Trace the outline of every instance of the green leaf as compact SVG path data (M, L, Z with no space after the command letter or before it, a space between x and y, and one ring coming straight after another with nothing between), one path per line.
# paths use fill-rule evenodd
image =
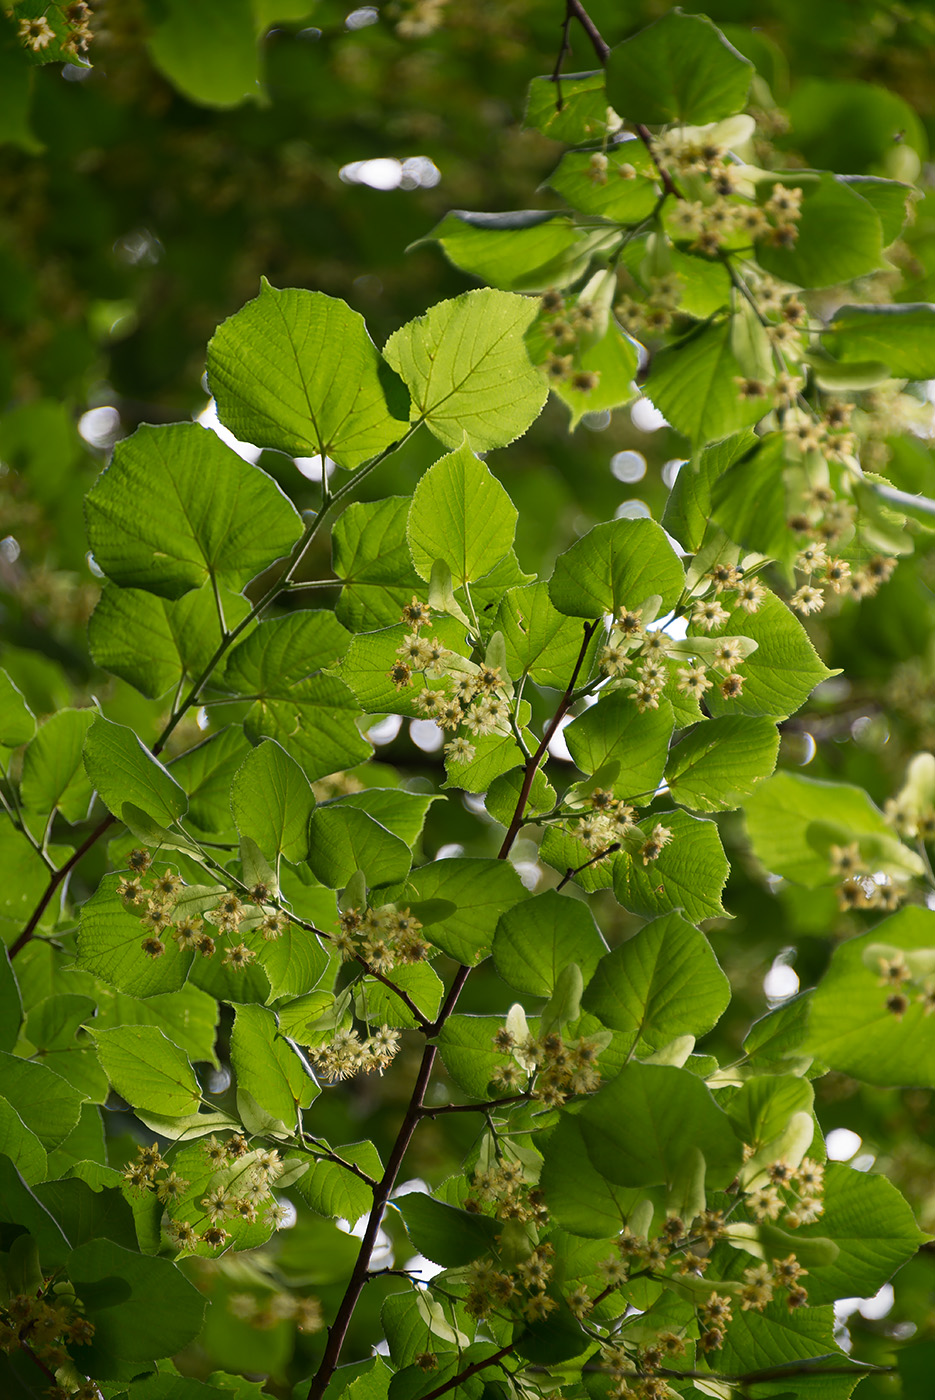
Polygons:
M788 1381L774 1380L775 1396L808 1396L810 1400L846 1400L861 1374L856 1368L848 1375L849 1358L838 1350L834 1337L834 1318L832 1307L808 1307L791 1315L786 1303L776 1300L762 1314L753 1310L736 1312L717 1356L717 1369L742 1374L786 1366L795 1371ZM845 1369L845 1373L822 1377L825 1366Z
M129 911L116 891L118 875L111 874L104 877L94 894L82 905L77 946L77 966L93 974L109 985L130 996L146 997L176 991L184 984L194 955L189 951L183 952L173 938L165 940L165 953L156 959L145 956L141 949L144 933L139 917Z
M3 1053L0 1057L0 1093L10 1104L27 1128L35 1135L46 1151L57 1147L77 1124L84 1095L63 1078L42 1064Z
M795 1113L812 1113L814 1103L814 1092L809 1081L794 1075L775 1074L755 1076L745 1081L727 1105L727 1114L743 1142L758 1150L778 1137L786 1128ZM823 1220L821 1234L828 1234L827 1222Z
M658 173L649 151L635 138L618 144L606 152L606 166L597 171L592 163L592 153L585 151L570 151L564 155L558 167L549 178L548 185L578 211L606 218L623 225L640 223L652 213L658 198Z
M699 1037L713 1028L730 1002L730 986L706 938L675 911L652 921L626 942L603 957L584 994L583 1007L598 1017L604 1026L621 1033L628 1053L641 1041L656 1051L683 1034Z
M166 0L155 12L158 22L149 37L148 47L155 66L182 94L193 102L211 107L228 108L261 96L259 59L251 0L231 0L220 14L210 0Z
M604 1240L617 1236L641 1193L631 1188L622 1187L606 1179L589 1160L578 1119L570 1114L562 1114L557 1125L544 1146L544 1161L539 1185L545 1196L551 1219L575 1235Z
M413 567L406 534L410 497L391 496L378 501L353 503L339 516L332 533L332 568L344 585L335 611L339 621L353 632L371 631L398 623L403 607L412 597L424 591L422 582Z
M172 602L140 589L122 588L106 582L89 623L89 648L96 664L126 680L150 699L159 697L178 684L184 672L196 677L208 666L222 639L215 591L208 583ZM242 594L218 587L228 629L241 622L251 606Z
M10 1102L0 1095L0 1139L4 1146L4 1151L25 1181L31 1185L45 1180L48 1174L48 1160L46 1150L35 1133L27 1127Z
M372 1188L357 1175L336 1163L325 1158L312 1161L310 1166L298 1179L293 1188L313 1211L321 1215L332 1218L344 1218L352 1225L371 1210L374 1198ZM358 1167L376 1182L383 1176L383 1166L376 1148L369 1140L334 1147L334 1155ZM286 1160L308 1160L304 1158L294 1159L291 1155Z
M639 352L635 343L611 320L604 335L596 341L579 349L575 355L571 375L549 380L552 391L571 411L569 429L573 431L586 414L621 407L635 398L633 383L639 364ZM592 376L590 388L579 387L577 376L579 372Z
M194 985L186 985L177 991L139 998L102 988L98 997L98 1009L94 1025L99 1029L144 1024L158 1027L194 1061L202 1061L216 1065L215 1043L219 1010L215 1000Z
M561 104L558 103L559 87L551 76L533 77L528 88L524 127L538 130L552 139L571 145L602 137L607 129L608 106L603 70L594 72L573 74L563 73L561 77Z
M674 725L671 705L663 698L656 709L641 713L627 692L618 691L605 694L562 731L576 765L587 775L599 773L601 786L612 791L615 797L646 800L657 788L665 771L668 748Z
M461 1211L417 1190L398 1198L397 1204L415 1250L434 1262L449 1267L460 1267L489 1252L500 1229L497 1221L485 1216Z
M549 586L551 601L558 611L574 617L596 618L607 612L616 612L623 607L635 609L653 594L661 596L660 611L665 613L675 605L684 587L684 570L662 528L652 520L641 518L617 520L595 526L558 557Z
M838 1245L839 1253L833 1263L811 1270L808 1286L810 1306L833 1302L841 1296L871 1297L904 1264L912 1258L926 1238L916 1224L911 1207L896 1188L881 1174L857 1171L840 1163L828 1163L823 1196L824 1212L819 1223L801 1228L801 1237L828 1236ZM854 1293L841 1294L844 1288Z
M662 524L668 534L673 535L688 552L696 552L700 549L710 525L712 492L715 483L731 464L746 455L760 441L751 430L745 430L705 449L680 469L669 495L662 517Z
M23 1006L17 981L7 950L5 946L0 952L0 1052L12 1051L18 1038L23 1016Z
M744 685L741 696L728 700L723 698L716 687L705 696L708 707L715 716L738 714L766 716L776 720L783 720L800 708L817 684L833 674L821 661L801 623L773 593L767 592L756 613L751 615L738 608L733 611L721 630L722 635L744 635L757 643L757 650L746 659L741 669Z
M913 214L915 193L912 185L899 180L886 179L869 175L842 175L843 182L852 188L873 207L881 221L883 247L887 248L896 240ZM907 106L904 111L911 111Z
M900 153L893 135L899 133L899 145L925 158L927 151L925 131L917 115L907 101L897 93L864 81L838 81L807 77L796 84L788 105L796 148L804 153L808 161L828 169L855 170L887 168Z
M147 1362L179 1353L200 1332L206 1300L170 1260L144 1256L106 1240L91 1240L72 1251L67 1260L67 1274L85 1305L85 1314L95 1327L94 1339L81 1350L81 1361L96 1378L125 1377L125 1363Z
M822 172L819 177L801 181L803 198L796 242L786 249L762 240L757 246L757 259L764 269L783 280L807 288L837 285L871 273L881 267L883 260L881 222L876 210L850 186L832 173ZM775 182L769 179L758 188L758 194L768 198ZM799 177L784 175L783 183L794 185Z
M413 400L411 415L413 421L424 420L435 436L448 448L459 447L466 433L475 452L504 446L523 434L538 415L547 397L547 388L530 361L522 337L536 313L536 305L520 295L483 288L435 305L429 312L395 332L384 347L386 358L408 384Z
M651 125L707 123L728 117L744 109L754 66L743 57L705 16L684 14L677 8L610 51L607 66L607 97L611 105L626 118Z
M300 766L273 740L265 740L253 749L234 777L231 789L231 806L238 832L243 837L250 837L265 856L275 862L282 853L293 863L303 860L308 853L308 822L315 803L309 782Z
M731 347L730 320L702 325L678 343L662 349L653 357L649 374L643 386L645 393L674 429L700 448L753 425L764 413L762 401L741 399L736 380L744 375Z
M863 789L850 785L808 778L802 774L783 771L775 774L744 804L749 835L756 855L767 870L811 888L835 881L830 855L830 844L846 845L861 840L867 857L895 859L918 874L915 853L900 845L881 813Z
M440 796L408 791L404 788L388 788L372 787L360 792L346 794L331 801L328 805L332 810L352 807L365 812L411 848L419 841L427 814L434 803L448 800Z
M493 959L498 975L514 990L550 997L560 974L571 962L577 964L585 981L590 979L607 947L587 906L577 899L564 897L552 889L514 906L500 918L493 941Z
M99 716L90 727L84 744L83 759L88 778L107 807L117 816L121 815L124 803L131 803L163 825L171 824L185 813L188 805L185 793L165 767L147 751L133 730Z
M449 212L433 230L410 247L437 241L453 265L492 286L510 292L539 292L553 286L567 286L583 274L590 260L593 240L566 215L534 210L490 214L455 210Z
M308 1073L296 1053L278 1031L274 1014L263 1007L243 1005L237 1007L231 1039L231 1062L237 1078L238 1104L240 1109L240 1097L245 1091L273 1119L282 1125L280 1132L291 1133L295 1131L298 1110L309 1106L319 1092L315 1082Z
M164 600L141 589L123 588L106 582L88 624L88 646L95 664L127 681L148 698L157 698L179 683L182 667Z
M343 651L348 635L331 614L301 612L260 624L231 654L224 678L225 687L255 698L244 722L247 736L255 740L265 736L276 739L303 767L310 781L355 765L371 755L372 748L362 737L353 719L359 711L347 686L334 676L312 673L329 664Z
M368 714L391 713L412 716L422 715L415 702L426 684L421 674L414 672L409 686L397 689L388 674L396 661L398 648L410 634L408 627L400 624L371 633L359 633L353 637L340 667L340 673L354 692L362 709ZM447 648L462 655L471 649L466 645L465 625L448 616L435 619L431 634Z
M489 1096L488 1087L498 1067L506 1063L510 1056L494 1048L494 1036L503 1026L502 1017L454 1015L447 1019L437 1039L438 1048L448 1074L457 1086L473 1099L486 1100Z
M539 859L550 865L564 875L569 875L581 889L590 894L613 885L613 864L611 856L607 856L598 861L594 861L594 853L581 841L575 838L569 831L550 824L547 828L539 848Z
M729 869L716 825L677 809L659 814L658 819L673 835L656 859L646 865L638 852L621 851L613 860L614 893L623 907L649 917L681 907L691 922L726 914L720 899ZM658 818L649 817L638 828L645 839L649 838Z
M24 755L21 794L23 805L32 813L46 815L57 807L72 823L81 819L88 813L92 789L82 765L82 751L89 729L98 717L95 709L64 709L48 718L28 745Z
M190 822L206 833L225 834L234 830L230 807L230 791L233 778L252 750L240 725L229 725L170 762L169 767L171 774L187 793L189 802L188 815Z
M34 1049L34 1058L75 1086L84 1098L103 1104L108 1094L108 1083L97 1058L92 1041L79 1028L94 1017L96 1004L93 998L73 993L59 993L45 998L30 1009L24 1032L25 1038Z
M473 965L489 953L497 923L501 915L525 898L526 893L518 874L509 862L489 859L457 857L433 862L414 870L400 892L387 891L387 896L399 905L408 905L424 924L424 937L436 947L467 965Z
M385 364L369 336L362 316L337 299L304 289L276 290L262 277L260 295L219 326L208 346L208 376L221 421L240 439L297 456L313 454L330 457L350 471L402 438L407 430L408 406L405 388Z
M706 1188L727 1187L738 1169L742 1158L741 1145L733 1133L728 1120L703 1082L687 1069L631 1062L611 1081L590 1098L577 1118L591 1162L608 1181L626 1186L649 1186L672 1183L678 1176L686 1156L693 1148L701 1152L706 1161Z
M508 828L518 805L526 774L517 768L499 776L489 786L484 799L487 813ZM558 801L556 791L546 779L540 766L536 771L525 806L527 820L554 807Z
M140 588L172 600L212 579L236 589L290 551L301 533L301 519L277 484L257 467L247 464L214 433L194 423L154 427L146 424L115 446L113 458L85 499L88 538L97 564L112 581L124 587Z
M364 978L358 985L355 1000L356 1015L369 1024L379 1024L408 1029L414 1029L420 1024L404 1002L386 985L372 978ZM432 1020L437 1016L445 989L442 980L428 963L394 966L390 978L394 986L407 993L428 1020Z
M535 583L507 590L495 618L494 629L501 632L505 641L508 673L516 680L527 673L538 684L563 688L567 685L579 656L583 640L582 625L561 613L552 605L546 583Z
M831 353L844 362L883 360L893 376L919 380L935 377L935 305L920 303L904 303L895 305L844 305L836 310L830 324L833 335L822 342Z
M319 807L312 815L309 827L309 865L316 877L330 889L340 889L347 885L357 869L364 873L369 888L398 883L405 880L411 866L412 855L407 845L364 812L354 808Z
M750 795L759 783L773 772L778 754L779 733L770 719L738 716L709 720L691 727L670 752L664 777L675 800L697 811L729 810L738 807L742 798Z
M35 718L20 691L4 670L0 670L0 744L10 748L14 748L29 741L36 732Z
M809 1029L804 1049L818 1056L830 1067L873 1084L935 1087L935 1026L922 1003L913 999L914 987L906 989L910 1004L904 1015L897 1016L886 1006L889 989L881 984L878 956L893 956L892 949L906 954L935 948L935 915L927 909L909 905L868 931L839 945L833 952L830 966L810 999Z
M156 1026L138 1025L92 1031L102 1064L113 1087L132 1105L162 1115L178 1117L197 1111L201 1097L198 1082L187 1056Z
M436 561L441 560L449 567L455 588L480 579L505 557L512 548L516 527L517 511L504 488L466 443L433 465L422 478L414 493L408 519L407 535L413 562L418 573L428 582Z

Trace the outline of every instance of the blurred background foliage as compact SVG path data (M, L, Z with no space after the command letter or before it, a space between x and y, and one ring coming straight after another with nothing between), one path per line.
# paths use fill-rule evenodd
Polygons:
M9 18L0 32L0 592L3 663L39 715L106 695L111 717L156 734L162 708L91 666L84 629L98 592L81 522L81 500L116 440L140 424L198 417L209 407L203 376L205 344L216 324L256 294L261 273L277 285L322 289L363 313L377 342L429 305L472 284L431 246L405 252L452 208L500 210L559 206L542 185L562 148L521 124L527 83L554 66L563 8L559 0L402 0L350 10L348 1L242 0L107 0L93 6L88 61L25 63ZM887 290L898 300L934 299L935 197L926 151L935 134L935 12L930 4L843 0L716 0L683 8L707 13L758 66L761 96L778 104L773 137L789 163L920 179L924 194L894 257ZM908 758L935 743L935 546L927 534L876 596L826 613L809 628L827 664L842 669L783 730L781 765L863 786L880 805L900 787ZM646 508L658 520L687 444L644 411L588 415L572 436L563 407L554 401L521 443L489 457L520 510L518 553L524 568L548 571L550 558L595 522ZM720 822L733 869L725 901L733 916L708 928L735 991L731 1008L704 1047L729 1063L753 1019L821 973L836 941L870 923L872 915L840 912L832 890L804 891L767 877L750 856L740 818ZM231 1293L274 1299L279 1283L313 1291L332 1312L355 1250L341 1257L331 1225L304 1211L272 1250L224 1264L192 1263L216 1306L191 1369L271 1372L282 1395L309 1369L322 1337L302 1337L271 1311L262 1327L246 1327L224 1304ZM816 1084L823 1126L857 1135L837 1142L898 1182L928 1229L935 1229L935 1116L931 1091L881 1091L832 1075ZM393 1140L414 1068L412 1046L384 1079L319 1098L315 1129L335 1144L370 1136L384 1153ZM894 1339L935 1337L931 1256L924 1253L898 1277L896 1294L849 1317L854 1354L872 1362L889 1356ZM495 854L499 830L458 794L433 806L422 853ZM442 1180L470 1149L478 1126L468 1114L425 1125L404 1174ZM435 789L444 778L441 764L390 723L367 782ZM612 44L671 8L661 0L594 0L591 15ZM364 496L409 492L436 450L419 438L365 483ZM922 435L889 444L906 488L933 471L932 441ZM262 462L303 509L317 504L318 487L287 458L265 452ZM463 1010L503 1011L506 994L491 967L472 977ZM353 1354L376 1329L382 1289L367 1290L350 1340ZM608 897L593 897L609 940L624 938L636 923ZM128 1114L110 1113L114 1165L133 1149ZM593 67L593 53L578 29L568 71ZM861 1396L896 1394L890 1377L863 1381ZM529 840L517 852L545 881ZM82 880L91 889L100 873L93 852ZM330 571L325 540L310 576Z

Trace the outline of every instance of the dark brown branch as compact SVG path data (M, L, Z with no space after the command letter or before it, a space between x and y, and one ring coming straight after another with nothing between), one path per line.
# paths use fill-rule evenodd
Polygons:
M474 1363L466 1368L448 1381L421 1397L421 1400L434 1400L460 1385L467 1379L481 1371L499 1362L502 1358L513 1350L514 1343L505 1346L489 1357Z
M52 874L46 889L22 932L8 950L11 961L33 939L35 931L45 911L58 889L73 869L94 845L100 837L117 820L109 813L69 858L63 866Z
M526 807L536 772L560 723L571 705L576 682L587 652L592 637L600 624L599 620L584 624L584 636L577 660L567 688L552 719L549 723L538 747L525 764L523 783L511 822L498 855L498 859L505 859L515 840L524 820Z
M600 851L577 868L569 867L556 888L560 890L577 874L595 864L608 855L620 850L620 842L614 842L604 850Z
M431 1108L423 1106L419 1113L421 1117L434 1118L439 1115L446 1114L476 1112L485 1113L494 1108L528 1101L530 1095L524 1094L517 1094L477 1104L469 1104L447 1105Z
M435 1046L426 1045L412 1095L382 1178L374 1190L374 1202L351 1276L329 1332L328 1341L318 1369L309 1386L308 1400L321 1400L336 1369L352 1318L361 1294L370 1277L369 1263L385 1208L416 1127L422 1119L442 1110L426 1111L424 1101L437 1053ZM576 682L585 658L590 641L601 622L584 623L584 637L568 686L536 752L527 760L524 780L511 823L498 854L498 859L506 860L520 828L535 773L560 722L571 705ZM472 968L462 964L458 968L436 1021L422 1026L424 1034L431 1039L438 1035L453 1012ZM489 1360L470 1368L455 1379L421 1399L430 1400L459 1384L468 1376L499 1359L512 1348L506 1347Z
M381 1180L374 1189L374 1200L358 1255L346 1290L329 1331L328 1341L318 1370L312 1380L308 1393L309 1400L320 1400L336 1368L351 1320L361 1293L369 1277L369 1264L387 1202L394 1187L400 1167L420 1117L424 1096L429 1083L437 1051L434 1046L425 1046L412 1096Z

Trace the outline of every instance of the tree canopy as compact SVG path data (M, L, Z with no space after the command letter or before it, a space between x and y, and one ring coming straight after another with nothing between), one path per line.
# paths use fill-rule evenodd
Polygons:
M303 0L15 0L0 16L0 607L0 923L0 1388L5 1396L89 1400L440 1400L659 1400L670 1397L926 1400L935 1348L932 1275L935 1054L935 318L932 172L934 20L928 6L859 0L731 0L705 5L526 0L488 6L414 0L356 7Z

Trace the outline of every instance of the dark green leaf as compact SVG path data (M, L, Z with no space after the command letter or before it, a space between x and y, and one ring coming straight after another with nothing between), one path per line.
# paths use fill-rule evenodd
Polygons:
M296 1126L298 1109L308 1107L317 1095L318 1088L296 1053L277 1029L276 1018L272 1012L260 1006L240 1005L237 1009L231 1040L231 1062L237 1077L238 1107L243 1112L239 1097L246 1092L275 1121L282 1125L277 1131L292 1133Z
M751 426L765 413L762 401L741 398L737 381L744 374L731 346L730 321L704 325L676 344L662 349L654 356L644 387L645 393L670 424L699 449Z
M427 1258L446 1267L460 1267L489 1252L499 1231L498 1222L485 1216L456 1209L421 1192L411 1192L400 1198L398 1205L414 1247Z
M620 114L631 121L655 125L673 123L706 123L728 117L743 110L754 68L705 16L684 14L676 8L611 51L607 67L607 95L610 103Z
M35 718L20 691L4 670L0 670L0 743L11 749L29 741L36 732Z
M156 66L190 101L211 107L226 108L260 96L260 68L253 11L250 0L230 0L220 15L209 0L166 0L156 12L158 22L149 37L148 48Z
M609 1181L626 1186L649 1186L673 1182L683 1167L684 1158L694 1148L705 1157L707 1188L725 1187L733 1178L741 1162L741 1145L704 1083L686 1069L632 1062L589 1100L578 1117L588 1154L598 1171Z
M591 239L565 215L536 211L522 211L504 214L487 214L457 210L449 212L431 232L411 246L437 241L454 266L493 286L509 292L533 292L573 283L586 270L591 254Z
M893 376L919 380L931 378L935 373L935 305L903 303L895 305L844 305L836 310L830 325L833 335L824 342L830 352L844 362L879 360L885 362Z
M42 1064L2 1053L0 1057L0 1093L11 1105L27 1128L37 1137L44 1148L51 1150L60 1144L77 1124L84 1095L63 1078Z
M92 709L65 709L49 717L28 745L24 756L21 795L24 807L38 814L47 814L57 807L61 809L66 819L74 822L84 817L90 804L91 787L82 765L82 750L89 730L97 718L97 711Z
M526 897L526 892L518 875L509 862L476 858L453 858L430 863L414 870L401 892L386 891L398 905L408 904L424 924L424 936L432 945L471 966L489 953L497 923L502 914Z
M409 873L412 857L407 845L366 813L352 807L322 807L313 812L309 826L309 865L316 877L330 889L344 888L357 869L363 871L369 888L402 882Z
M188 803L184 792L165 767L145 749L132 729L98 716L90 727L84 743L83 758L88 778L108 808L119 818L125 802L137 807L162 824L171 824L186 812Z

